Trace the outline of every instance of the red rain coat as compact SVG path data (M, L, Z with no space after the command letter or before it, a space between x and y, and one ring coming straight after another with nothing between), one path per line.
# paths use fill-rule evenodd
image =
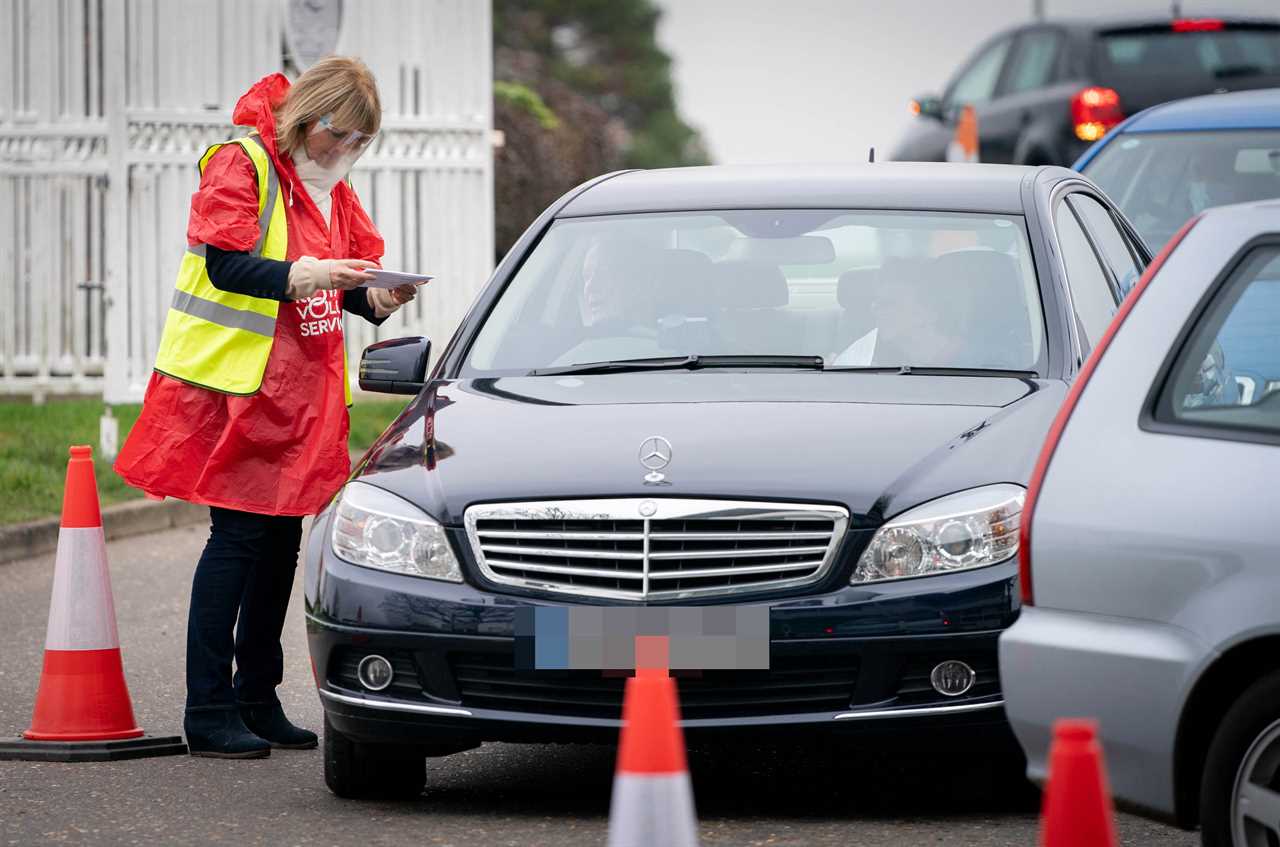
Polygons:
M154 496L167 496L202 504L262 514L300 516L318 513L349 474L349 420L344 400L341 291L319 292L307 301L280 303L273 345L259 393L243 397L218 393L153 373L147 388L143 409L114 466L127 483ZM281 103L290 85L284 75L272 74L259 81L238 101L233 114L235 124L258 129L279 176L287 213L289 261L302 256L380 260L385 245L349 185L340 181L332 191L331 220L327 223L299 180L291 159L277 152L273 109ZM252 251L259 234L257 174L251 161L239 145L227 145L212 157L192 198L187 238L190 245L207 243L228 251Z

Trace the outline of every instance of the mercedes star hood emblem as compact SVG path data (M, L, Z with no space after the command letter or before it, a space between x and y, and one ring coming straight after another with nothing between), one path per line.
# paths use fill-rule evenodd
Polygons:
M639 453L639 460L642 466L650 472L644 478L645 484L654 485L660 485L667 484L664 474L660 472L670 464L673 453L670 442L662 436L650 436L642 442Z

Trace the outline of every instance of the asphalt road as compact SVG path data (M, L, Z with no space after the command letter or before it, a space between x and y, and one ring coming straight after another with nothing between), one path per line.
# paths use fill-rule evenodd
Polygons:
M495 744L452 757L428 761L427 789L417 801L402 803L352 802L333 797L324 786L320 751L277 751L267 760L240 762L174 757L115 763L59 764L0 762L0 844L469 845L604 845L614 750L601 746L528 746ZM980 763L942 757L929 761L863 756L816 746L805 749L756 746L691 750L690 757L703 845L1034 845L1037 840L1037 800L1025 792L1018 797ZM126 672L138 721L151 734L181 733L186 605L191 569L204 542L204 529L187 528L112 543L109 553ZM28 724L41 665L53 556L0 565L0 621L5 634L0 655L0 736L17 736ZM286 679L279 695L295 721L318 730L322 716L307 664L300 600L296 593L286 629ZM1198 836L1122 814L1118 825L1124 844L1178 847L1198 844Z

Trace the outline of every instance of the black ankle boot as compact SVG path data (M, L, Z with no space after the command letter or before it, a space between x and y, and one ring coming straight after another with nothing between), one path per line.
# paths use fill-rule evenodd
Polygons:
M271 746L284 749L312 749L318 746L318 738L315 733L293 725L285 715L279 703L248 705L242 704L239 709L239 713L244 723L250 730L269 742Z
M186 713L184 720L184 730L191 756L236 759L266 758L270 755L270 743L250 731L245 725L237 709L219 709Z

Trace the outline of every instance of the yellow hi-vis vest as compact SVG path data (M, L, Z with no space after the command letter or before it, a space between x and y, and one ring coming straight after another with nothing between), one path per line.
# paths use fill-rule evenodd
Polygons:
M167 314L154 368L157 372L203 388L234 395L250 395L259 391L273 343L280 301L220 290L212 284L206 270L205 245L194 245L185 252L177 275L174 297ZM226 144L239 144L251 158L258 176L260 233L251 255L285 261L287 254L287 218L276 172L260 136L255 134L211 146L198 161L202 175L211 157ZM344 349L343 374L345 404L351 406L351 395Z

